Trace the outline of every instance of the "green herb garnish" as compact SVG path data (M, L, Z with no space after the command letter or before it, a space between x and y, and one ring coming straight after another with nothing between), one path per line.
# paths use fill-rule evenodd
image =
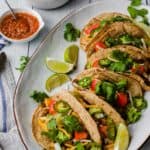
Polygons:
M64 35L65 40L72 42L72 41L76 41L78 37L79 39L80 35L80 30L76 29L71 23L67 23L65 26Z
M113 52L112 50L111 57L117 60L121 60L119 61L125 60L128 56L128 54L119 50L114 50Z
M115 72L124 72L128 69L127 68L125 63L121 61L117 62L112 62L110 66L109 65L109 69Z
M53 130L57 128L56 120L55 119L51 119L47 124L48 131L49 130Z
M78 142L76 145L76 149L74 150L85 150L84 145L82 143Z
M134 19L139 16L144 17L146 17L144 16L148 14L148 10L144 8L140 9L137 9L131 6L129 6L128 9L128 11L133 19Z
M134 6L140 6L141 4L141 0L132 0L131 5Z
M69 133L73 133L75 131L81 131L82 130L82 126L80 124L78 120L75 116L68 116L68 115L64 117L63 122L64 127Z
M56 137L56 143L57 141L60 145L61 144L69 140L71 138L63 133L64 132L59 131Z
M113 22L118 22L131 21L130 19L122 17L123 16L117 16L115 17L114 17L110 20Z
M58 134L58 130L56 128L55 130L51 130L47 132L43 131L42 133L41 131L41 135L45 136L54 141L56 141L56 137Z
M118 37L114 38L108 37L105 41L106 46L108 47L112 47L113 46L125 44L126 45L131 45L135 46L139 48L143 45L142 44L141 38L134 37L128 34L123 34L125 35L121 35Z
M35 91L32 92L30 96L32 99L33 97L33 101L34 100L38 103L39 103L43 102L45 98L48 98L48 95L44 92L40 92L35 90Z
M23 70L24 70L26 66L29 61L30 57L26 56L21 56L20 61L20 66L17 68L15 69L18 70L21 72L23 72Z
M147 16L144 16L141 22L144 23L144 24L149 26L150 24Z
M133 19L135 19L140 16L142 18L142 22L147 25L149 25L149 22L147 17L148 11L148 10L144 8L140 9L136 9L138 8L136 7L141 5L141 0L132 0L131 4L130 5L129 7L128 5L128 11L130 15Z

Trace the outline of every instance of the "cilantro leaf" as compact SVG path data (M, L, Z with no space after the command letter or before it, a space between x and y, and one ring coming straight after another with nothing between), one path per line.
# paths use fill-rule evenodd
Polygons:
M15 69L18 70L21 72L23 72L23 70L24 70L26 66L29 61L30 58L27 56L21 56L20 61L20 66L17 68Z
M49 130L51 130L56 129L57 123L56 125L56 120L55 119L51 119L47 124L48 131Z
M146 17L144 16L148 14L148 10L144 8L137 10L138 11L138 15L144 17Z
M35 90L35 91L32 92L30 96L32 98L38 103L39 103L43 102L45 98L48 98L48 95L44 92L39 92Z
M134 6L140 6L141 4L141 0L132 0L131 5Z
M146 17L144 16L148 14L148 10L144 8L140 9L137 9L131 6L128 6L128 11L132 18L135 19L137 16Z
M142 21L141 22L149 26L150 24L150 23L147 17L145 16L144 16Z
M45 131L41 132L41 135L45 136L52 140L56 141L56 137L58 134L58 130L56 129L54 130L53 130L46 132Z
M76 29L71 23L67 23L65 26L64 35L65 40L72 42L72 41L76 41L78 37L79 39L80 35L80 30Z
M128 6L128 11L131 17L134 19L138 16L137 9L133 8L132 6Z
M72 133L74 131L81 131L82 129L82 127L79 122L77 118L73 116L65 116L63 122L65 129L70 133Z

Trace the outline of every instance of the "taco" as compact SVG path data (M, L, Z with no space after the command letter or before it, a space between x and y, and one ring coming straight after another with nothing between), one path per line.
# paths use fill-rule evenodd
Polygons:
M64 150L74 148L78 146L78 144L86 144L86 145L89 149L92 148L101 148L101 138L96 124L89 114L84 108L69 92L63 91L62 92L55 95L49 98L46 98L42 104L37 108L33 115L32 123L32 127L33 135L38 143L44 148L49 150L55 150L57 146L61 147L62 150Z
M88 46L101 31L102 29L104 30L111 24L115 22L131 22L132 20L126 15L120 13L114 12L110 13L104 13L95 17L90 20L88 24L84 27L81 33L80 42L80 44L83 50L86 50Z
M107 48L118 45L132 45L137 47L140 48L143 53L146 53L146 55L149 59L150 57L150 48L149 43L150 39L146 32L141 28L134 23L131 19L126 19L122 21L109 22L105 24L103 28L99 31L97 33L90 41L86 42L86 36L81 36L81 38L80 43L82 48L84 48L87 52L88 56L89 56L96 51L103 48ZM84 28L82 35L86 34L85 33ZM87 46L82 47L83 43ZM83 40L84 42L82 42Z
M101 68L105 68L105 69L120 73L124 73L126 75L133 78L139 82L144 90L146 91L150 90L150 71L149 60L143 55L139 49L133 46L122 45L120 46L116 46L111 48L103 49L100 50L92 54L88 59L87 68L97 67Z
M96 149L100 150L103 149L112 150L113 148L118 126L121 123L125 125L124 121L118 113L108 104L105 101L99 100L98 109L104 111L103 113L106 117L103 117L103 123L99 123L99 124L95 121L91 115L81 102L81 97L79 97L70 92L64 91L55 95L49 98L46 98L42 104L37 108L33 116L32 124L32 128L33 134L36 140L43 148L48 149L52 149L50 150L56 149L57 146L61 147L62 150L69 150L83 148L86 150L92 149ZM104 121L106 121L105 126L107 126L109 134L105 136L101 134L99 125L104 126ZM95 109L95 104L89 104L91 108L89 110ZM96 111L94 114L96 115Z
M147 105L146 101L143 96L142 89L140 85L135 79L119 74L114 73L114 72L103 69L93 68L94 69L89 69L84 71L80 74L73 80L73 84L76 89L83 91L93 92L94 93L107 102L113 106L121 115L126 122L130 124L135 122L139 120L141 116L142 112L142 110L146 108Z
M72 93L76 98L84 107L89 113L93 119L96 123L99 129L100 134L102 138L103 144L101 145L105 145L102 148L102 149L107 150L114 150L116 147L116 145L114 144L117 138L116 137L116 136L118 132L118 128L120 124L124 124L125 127L127 131L127 136L125 140L126 146L123 148L119 148L118 146L118 149L126 150L128 146L129 142L129 133L124 121L118 113L106 102L102 99L95 95L94 93L85 91L74 90Z

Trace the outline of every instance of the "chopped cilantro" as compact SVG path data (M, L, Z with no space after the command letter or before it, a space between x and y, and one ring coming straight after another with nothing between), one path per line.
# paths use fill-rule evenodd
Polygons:
M38 103L40 103L44 101L44 99L48 97L48 95L44 92L39 92L35 90L35 91L32 92L30 96L32 99L33 97L33 101L34 100Z
M23 70L24 70L26 66L29 61L30 58L27 56L21 56L20 61L20 66L17 68L15 69L18 70L21 72L23 72Z

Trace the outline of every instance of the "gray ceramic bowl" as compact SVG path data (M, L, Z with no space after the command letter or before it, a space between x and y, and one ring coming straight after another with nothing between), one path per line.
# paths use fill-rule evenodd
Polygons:
M63 5L70 0L28 0L29 3L34 7L41 9L53 9L59 7Z

